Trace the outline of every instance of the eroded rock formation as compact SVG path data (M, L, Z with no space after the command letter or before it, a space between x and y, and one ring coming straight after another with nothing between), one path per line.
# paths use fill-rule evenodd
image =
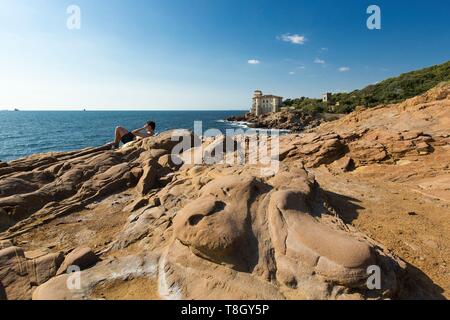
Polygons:
M240 116L229 117L226 121L247 123L248 127L262 129L271 129L288 130L291 132L300 132L306 129L316 127L324 122L322 118L310 113L298 111L280 111L282 112L270 113L258 116L250 113Z
M449 155L450 137L450 85L437 87L424 95L400 104L359 111L335 122L327 123L302 134L291 134L280 137L280 148L274 156L280 161L276 171L262 170L262 165L204 161L222 154L227 158L239 151L239 142L231 144L231 148L221 147L224 138L200 140L187 131L164 133L157 137L135 142L113 151L103 147L71 152L37 155L0 165L0 299L75 299L124 298L132 291L142 298L187 299L353 299L410 297L416 293L429 297L437 297L415 280L409 265L378 241L377 233L366 234L367 225L360 229L352 225L349 216L354 211L348 199L330 190L345 191L345 185L354 179L361 183L369 173L373 179L354 192L369 192L378 175L386 183L412 184L411 174L398 169L415 162L420 178L421 194L434 195L437 207L448 198ZM370 266L380 267L381 289L367 288ZM182 137L198 145L173 157L174 148ZM81 268L82 285L73 287L67 283L77 283L67 271L72 264ZM434 161L438 156L442 165L431 170L421 170L420 164ZM196 150L200 150L202 162L190 163ZM393 202L383 213L392 214L398 204ZM442 214L449 214L447 207L442 203ZM449 235L443 233L443 244ZM360 201L365 203L364 195L360 195Z

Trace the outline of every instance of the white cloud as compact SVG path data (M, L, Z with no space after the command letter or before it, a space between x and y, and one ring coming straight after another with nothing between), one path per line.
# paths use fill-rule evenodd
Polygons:
M280 36L277 38L283 41L292 43L293 44L303 45L307 40L305 36L296 34L291 34L287 33Z
M257 65L261 63L259 60L255 59L250 59L249 61L248 59L248 64L255 65Z
M346 72L350 71L350 68L348 67L340 67L338 70L341 72Z
M290 74L288 75L295 75L296 73L292 71L288 73Z
M326 62L324 60L317 58L314 60L314 63L319 64L323 64L323 66Z
M328 51L328 48L327 47L323 47L319 50L323 52L325 51Z

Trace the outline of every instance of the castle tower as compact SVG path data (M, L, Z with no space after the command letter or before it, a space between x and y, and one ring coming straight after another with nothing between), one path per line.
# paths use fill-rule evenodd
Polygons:
M327 92L322 95L322 101L327 104L332 104L332 93Z
M263 114L280 111L280 108L282 104L283 98L278 96L270 95L263 95L262 91L256 89L253 96L252 109L251 111L254 115L259 116Z
M252 109L252 113L258 116L261 114L262 100L263 95L262 91L258 90L257 89L254 93L253 98Z

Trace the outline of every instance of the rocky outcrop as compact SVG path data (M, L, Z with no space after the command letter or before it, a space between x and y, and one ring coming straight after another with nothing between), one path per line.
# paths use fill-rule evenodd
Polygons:
M97 256L90 248L84 247L74 249L70 254L68 254L65 258L63 262L59 268L56 274L57 275L61 274L66 273L71 266L75 266L81 270L88 268L96 264L100 260Z
M28 299L31 295L33 287L39 286L55 276L58 268L62 262L64 256L60 253L32 252L24 252L22 248L10 246L0 251L0 280L4 293L5 299L15 300L18 299Z
M178 140L172 141L173 132L166 132L150 143L141 141L118 151L111 151L109 146L66 153L56 153L43 156L36 155L25 159L10 162L7 168L0 169L0 183L2 192L0 200L0 231L7 231L11 235L23 233L33 227L51 220L74 212L106 196L135 187L141 195L147 194L151 189L160 187L161 179L171 171L171 166L158 164L158 160L166 154L177 144ZM180 132L181 137L184 134L192 135L187 132Z
M58 275L34 290L32 296L33 300L75 300L98 299L104 299L102 294L98 294L99 288L106 287L110 290L115 290L118 283L124 283L128 281L156 278L157 257L150 255L138 254L133 256L105 260L91 268L83 271L78 274L66 274ZM146 286L140 289L136 294L151 297L156 295L156 285L154 286ZM144 283L148 285L149 281Z
M273 148L268 157L278 165L269 171L261 163L227 162L231 159L248 159L254 150L246 147L252 137L221 137L200 139L187 131L167 132L155 137L131 143L118 150L110 150L104 147L64 153L37 155L11 162L0 168L0 299L85 299L124 298L134 291L146 298L182 299L375 299L411 297L411 293L431 297L437 296L422 288L410 266L379 241L376 232L366 235L367 226L360 229L351 224L356 211L365 209L352 204L353 199L331 191L346 185L353 178L360 184L352 193L356 197L370 191L377 177L387 174L392 167L393 194L409 182L412 175L417 174L420 182L413 186L423 194L433 194L435 202L445 199L446 175L450 173L444 165L421 171L400 173L400 168L411 163L449 161L449 129L450 86L441 86L420 97L399 104L358 111L341 119L298 134L279 136L279 148ZM396 210L398 203L383 200L369 215L377 214L376 210L387 216ZM381 287L374 289L366 284L374 267L379 268ZM189 142L189 148L178 148L181 137ZM369 182L361 186L363 176L359 172L368 173ZM80 268L79 273L67 273L74 264ZM267 140L272 147L277 137L273 136ZM385 182L379 192L392 186ZM437 246L446 253L445 244ZM192 162L199 155L200 162ZM445 240L448 234L440 235Z
M306 129L315 127L324 121L319 117L310 113L298 111L280 111L282 112L270 113L259 116L249 113L242 116L235 116L227 118L227 121L234 122L239 122L246 123L249 128L268 129L288 130L292 132L300 132Z
M283 167L277 175L269 178L257 177L251 170L218 168L208 172L216 177L201 188L197 199L182 207L174 219L173 235L168 247L162 256L163 270L167 288L173 288L164 292L167 297L180 295L187 298L204 299L211 295L215 298L276 299L283 297L295 297L301 291L303 298L316 299L336 298L358 292L360 297L364 296L368 265L383 263L385 254L355 232L350 232L339 219L333 217L324 205L325 200L313 177L301 167ZM401 263L391 257L383 272L391 273L384 279L395 279L400 274ZM395 281L390 283L385 283L382 292L394 295L397 288ZM206 293L203 288L210 285L225 289ZM196 181L198 172L187 173ZM221 274L209 281L212 274ZM188 279L192 277L200 280L192 282ZM189 270L189 278L185 277L185 271ZM243 291L241 281L246 283Z
M448 115L449 107L450 85L441 85L423 95L395 105L382 106L375 108L358 111L336 121L325 123L318 127L301 134L282 136L280 145L287 145L291 148L285 158L300 159L309 167L315 167L325 164L330 164L343 156L349 157L354 163L356 167L379 163L389 163L394 164L404 158L427 155L433 152L435 147L448 145L450 120Z
M261 177L255 168L234 168L217 166L203 169L195 167L181 171L178 182L172 182L155 195L162 199L163 206L150 206L131 215L113 247L117 250L125 250L138 242L142 251L149 250L159 258L145 269L157 269L158 293L162 298L207 299L218 298L263 299L306 298L324 299L345 297L362 298L366 295L367 268L372 264L382 265L384 283L378 296L395 296L403 266L401 261L395 258L354 230L350 231L324 204L325 199L313 177L301 167L283 167L278 174L272 177ZM65 287L68 276L62 275L39 287L32 296L37 299L54 299L91 298L89 291L101 281L105 281L111 272L102 264L81 273L85 288L75 291ZM175 190L185 190L182 195Z
M3 168L7 166L7 163L3 162L0 160L0 168Z
M304 162L307 167L317 167L324 164L330 164L345 156L350 158L356 166L355 167L378 163L393 163L405 157L419 155L426 155L432 152L434 142L432 136L423 132L407 131L398 131L386 129L374 129L372 130L352 131L351 133L345 132L328 132L324 134L317 132L306 133L299 135L289 135L281 137L281 145L285 145L289 146L289 151L282 157L285 159L300 160Z

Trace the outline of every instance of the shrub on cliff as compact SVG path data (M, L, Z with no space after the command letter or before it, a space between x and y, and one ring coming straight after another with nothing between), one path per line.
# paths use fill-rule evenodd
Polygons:
M303 97L296 99L288 99L283 102L283 107L292 107L298 110L310 113L321 113L325 111L326 111L326 105L319 99L314 99Z
M356 106L360 105L368 107L373 107L382 104L387 104L396 103L422 94L444 81L450 81L450 60L448 62L419 70L406 73L396 77L387 79L377 84L368 86L362 90L358 90L348 93L337 93L332 96L334 102L339 102L339 106L336 110L336 112L342 111L347 112L353 111Z
M405 73L397 77L390 78L376 84L367 86L363 89L354 91L349 93L336 93L332 95L332 101L337 104L334 110L335 113L350 113L358 106L373 107L382 104L388 104L397 103L402 101L424 93L442 82L450 81L450 60L442 64L419 70ZM282 106L293 107L299 110L314 112L320 112L327 111L327 106L319 99L313 99L305 97L295 99L287 99Z

